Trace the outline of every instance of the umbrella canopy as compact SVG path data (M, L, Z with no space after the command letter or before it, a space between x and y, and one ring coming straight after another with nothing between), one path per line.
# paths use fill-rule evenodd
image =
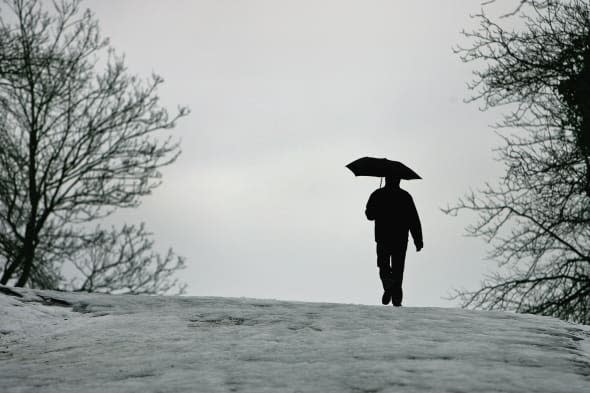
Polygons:
M393 177L407 180L416 179L422 179L419 175L407 166L397 161L394 161L383 158L363 157L352 162L345 166L353 172L355 176Z

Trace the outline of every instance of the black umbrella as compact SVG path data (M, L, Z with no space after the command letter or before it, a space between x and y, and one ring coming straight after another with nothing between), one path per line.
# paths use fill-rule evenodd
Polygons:
M416 179L422 179L419 175L407 166L397 161L394 161L383 158L363 157L352 162L345 166L353 172L355 176L393 177L407 180Z

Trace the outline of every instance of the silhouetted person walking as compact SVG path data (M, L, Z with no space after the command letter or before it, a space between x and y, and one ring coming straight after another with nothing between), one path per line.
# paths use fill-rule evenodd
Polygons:
M392 301L394 306L401 306L403 294L402 289L403 274L408 240L408 232L411 233L417 251L421 250L423 246L422 232L419 217L411 195L399 187L400 179L393 177L386 177L386 182L384 187L376 190L372 193L368 201L365 212L368 219L375 221L375 240L377 244L377 264L384 291L381 302L385 305Z

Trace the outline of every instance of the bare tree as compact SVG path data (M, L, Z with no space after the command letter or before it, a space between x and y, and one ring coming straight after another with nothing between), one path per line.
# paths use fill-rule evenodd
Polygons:
M452 214L465 210L476 212L480 219L467 230L470 235L483 238L491 244L490 257L500 263L498 272L482 282L481 288L475 291L457 291L465 306L542 314L582 323L590 323L590 55L590 6L586 0L545 1L526 0L518 2L518 9L493 22L484 12L475 16L480 21L478 30L464 33L469 42L469 46L456 49L464 62L477 62L483 69L474 72L475 78L470 86L474 93L470 101L483 102L483 110L502 106L507 112L495 126L504 143L497 149L498 157L505 165L505 174L496 185L487 185L483 190L469 194L445 212ZM511 22L515 17L516 21L509 29L499 22Z
M184 258L176 256L170 248L164 257L153 251L154 243L150 238L150 234L146 232L145 225L135 226L126 225L119 229L114 228L108 232L99 228L93 232L93 236L88 244L80 248L81 252L69 255L69 263L76 268L76 274L66 288L77 291L130 294L149 294L166 293L173 289L183 293L186 286L179 284L178 280L171 277L177 270L184 267Z
M91 222L106 217L118 209L138 206L141 197L148 194L159 185L160 168L175 161L179 153L178 143L170 139L161 140L155 136L155 131L173 128L176 120L189 112L181 107L173 117L158 104L157 89L163 80L156 75L144 80L128 73L123 61L100 35L98 23L89 10L81 11L80 0L59 0L51 2L36 0L4 0L0 22L0 283L14 282L18 286L56 287L65 280L59 270L63 262L89 245L89 239L97 239L96 233L87 233L86 226ZM130 236L143 236L140 231Z

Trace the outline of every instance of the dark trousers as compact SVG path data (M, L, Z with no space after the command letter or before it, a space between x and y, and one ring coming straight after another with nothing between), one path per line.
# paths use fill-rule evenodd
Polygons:
M403 275L404 269L407 246L407 242L402 242L399 244L377 243L377 265L379 269L379 275L385 291L389 291L392 295L394 302L401 303L403 295L402 288Z

